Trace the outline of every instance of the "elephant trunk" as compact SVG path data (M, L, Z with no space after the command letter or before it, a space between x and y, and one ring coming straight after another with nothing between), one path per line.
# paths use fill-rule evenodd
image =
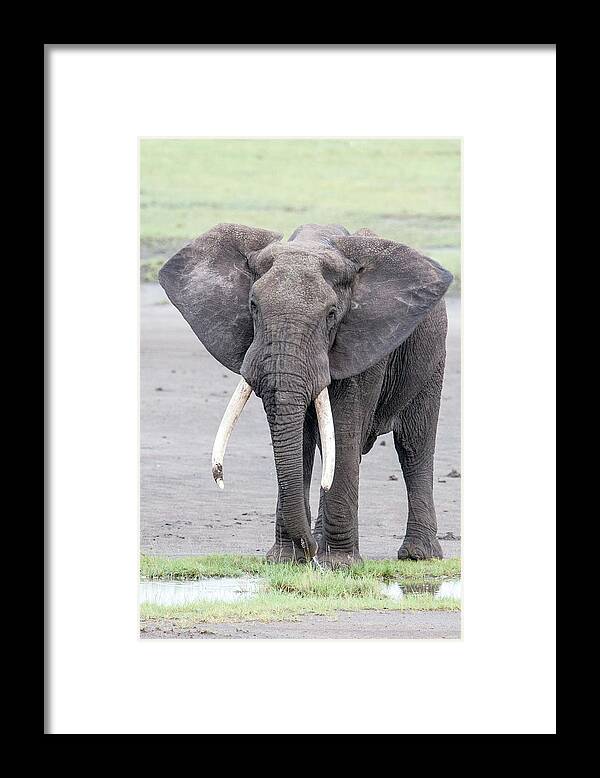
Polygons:
M284 525L300 556L304 555L307 561L312 559L317 553L317 544L312 534L306 511L304 496L303 427L308 403L303 395L288 391L282 392L276 391L262 397L270 429L278 483L280 504Z

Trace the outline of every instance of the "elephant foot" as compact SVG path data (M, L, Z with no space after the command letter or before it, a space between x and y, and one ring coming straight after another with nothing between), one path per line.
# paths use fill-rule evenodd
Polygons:
M320 566L327 569L333 569L346 568L362 562L362 558L357 550L349 551L351 552L329 549L317 553L317 560Z
M287 542L278 542L276 541L266 555L266 560L271 563L306 563L306 558L302 551L299 551L291 541Z
M443 552L437 539L434 535L433 537L422 537L412 538L406 537L402 545L398 551L398 560L418 560L443 559Z

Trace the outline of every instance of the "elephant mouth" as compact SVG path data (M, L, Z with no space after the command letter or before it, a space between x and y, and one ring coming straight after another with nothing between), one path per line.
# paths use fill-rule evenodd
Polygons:
M246 380L242 378L234 391L226 408L216 435L212 453L212 475L218 487L224 490L224 471L223 466L225 453L229 439L238 420L253 390ZM322 462L321 486L326 492L330 489L333 482L335 470L335 432L329 396L327 386L313 399L316 413L321 442Z

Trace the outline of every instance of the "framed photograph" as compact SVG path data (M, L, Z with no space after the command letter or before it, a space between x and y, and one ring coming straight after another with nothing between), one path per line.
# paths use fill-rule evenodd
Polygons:
M47 183L48 392L46 734L555 734L555 45L45 45Z

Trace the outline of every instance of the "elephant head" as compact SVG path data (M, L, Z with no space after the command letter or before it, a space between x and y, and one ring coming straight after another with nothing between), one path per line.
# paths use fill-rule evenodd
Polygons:
M364 229L351 236L343 227L308 225L298 228L286 243L280 233L232 224L219 224L183 248L162 267L158 278L166 293L210 353L225 366L242 376L221 423L213 452L213 477L223 488L223 457L228 437L252 390L262 400L271 432L283 520L290 537L310 560L318 551L306 514L303 487L303 426L308 407L315 402L321 437L323 466L322 487L328 489L334 476L335 436L327 388L331 382L359 374L396 349L443 296L453 276L432 260L405 245L383 239Z

